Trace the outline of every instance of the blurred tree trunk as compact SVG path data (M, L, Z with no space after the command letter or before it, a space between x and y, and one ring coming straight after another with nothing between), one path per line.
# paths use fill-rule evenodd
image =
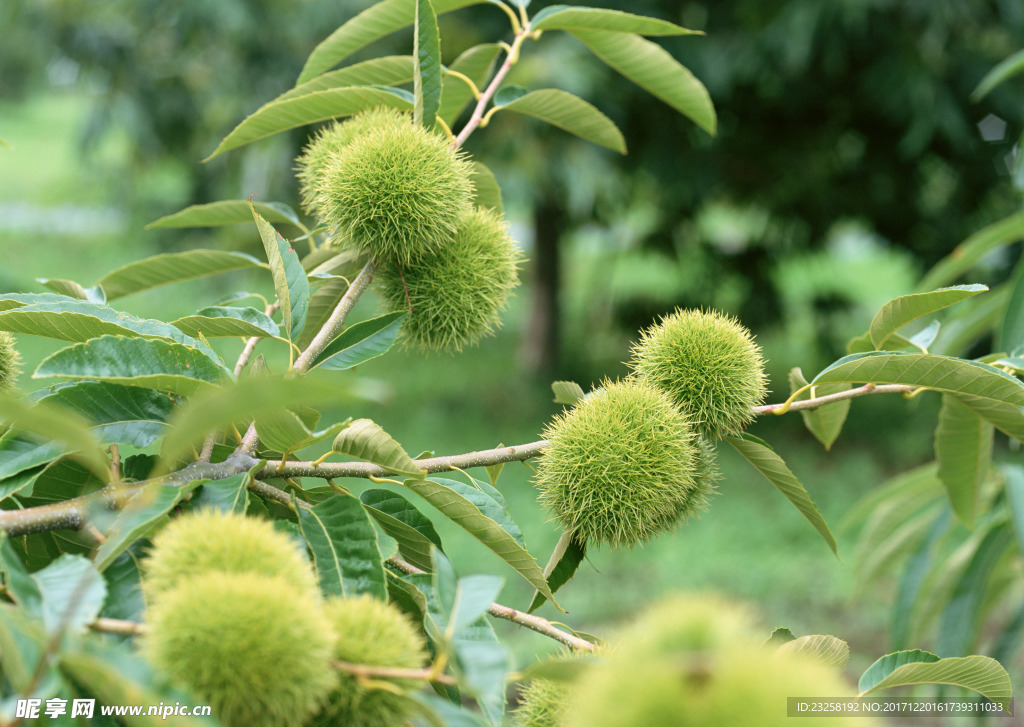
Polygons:
M533 289L532 309L521 346L521 361L529 372L540 375L552 375L556 370L559 362L560 314L560 257L559 242L565 221L565 213L561 206L561 194L543 194L534 204L534 258L531 270Z

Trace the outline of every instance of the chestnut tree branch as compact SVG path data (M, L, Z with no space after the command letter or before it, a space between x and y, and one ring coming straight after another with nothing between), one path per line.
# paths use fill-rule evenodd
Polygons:
M479 127L484 115L487 105L505 77L518 60L521 47L531 31L528 24L517 31L513 41L507 52L505 60L485 90L480 94L471 116L456 138L454 144L456 148L461 147L472 133Z

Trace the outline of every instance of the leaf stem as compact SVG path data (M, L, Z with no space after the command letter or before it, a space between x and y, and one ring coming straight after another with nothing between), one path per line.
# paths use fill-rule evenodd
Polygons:
M528 36L530 28L528 23L516 32L512 45L508 50L505 60L485 90L480 94L475 107L469 120L456 138L454 146L457 148L462 146L466 140L481 123L487 105L505 77L518 60L521 46Z

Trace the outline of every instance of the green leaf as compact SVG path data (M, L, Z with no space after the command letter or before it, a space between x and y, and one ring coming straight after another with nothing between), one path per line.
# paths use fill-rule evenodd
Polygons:
M430 129L434 127L437 114L440 107L442 87L440 48L440 40L436 16L430 0L416 0L414 28L414 122Z
M585 556L585 544L577 541L569 531L563 531L544 570L545 576L551 592L554 593L572 578ZM546 599L542 594L536 591L527 612L532 613L544 603Z
M448 700L425 692L414 692L409 695L417 704L419 710L424 719L428 721L431 727L483 727L483 722L472 712L457 706ZM418 726L421 722L415 722Z
M109 641L81 639L71 648L63 649L59 656L59 668L102 705L156 705L197 704L196 699L167 685L145 660L135 654L131 647ZM188 717L169 715L127 718L126 724L133 725L180 727L199 727L219 724L212 719L205 717Z
M288 339L292 340L299 335L305 322L309 300L309 282L305 271L297 254L288 242L252 207L252 215L256 222L273 277L275 289Z
M0 419L19 431L35 434L65 445L73 452L73 456L104 480L109 477L109 464L99 442L89 428L89 423L80 416L51 403L38 403L30 406L25 400L0 390Z
M34 573L32 577L38 586L42 601L42 613L44 625L48 634L56 634L61 632L82 633L99 615L107 595L106 584L95 565L83 556L64 554L43 569Z
M39 477L43 473L43 468L35 468L24 471L0 481L0 501L4 500L16 494L26 491L30 493L32 488Z
M892 299L883 306L871 322L869 332L875 350L881 350L889 338L906 324L972 297L982 292L988 291L988 287L983 285L964 285L938 289L928 293L909 294Z
M255 473L264 467L262 460L247 472L240 473L224 479L205 482L193 498L191 502L193 509L211 508L222 512L243 514L247 511L249 503L248 494L248 488L253 482Z
M585 398L585 394L581 386L575 382L571 381L554 381L551 386L554 396L554 402L559 404L568 405L574 405Z
M969 528L973 528L979 489L987 475L992 457L993 427L955 397L944 394L934 438L934 445L938 466L938 475L946 490L951 505L958 518Z
M0 664L2 664L5 680L21 695L37 686L37 672L46 652L47 640L37 619L30 619L26 611L7 603L0 603Z
M377 39L414 23L415 0L386 0L370 7L346 22L316 47L310 55L297 81L301 85L336 65L353 53ZM434 10L437 15L481 2L486 0L434 0Z
M0 480L8 478L50 461L64 453L65 449L62 445L49 441L40 442L25 435L10 431L0 439Z
M834 636L826 635L808 635L794 639L783 644L777 649L777 653L795 654L806 660L812 661L827 667L843 668L849 660L850 652L848 643Z
M809 410L800 410L804 425L828 452L840 433L849 410L851 402L847 399L828 404ZM850 384L819 385L797 397L797 401L805 400L815 397L820 397L849 390ZM789 375L791 391L795 391L807 384L800 368L793 368Z
M725 437L724 439L732 446L782 493L814 527L827 543L833 553L837 553L836 542L826 522L802 484L796 478L783 461L766 442L748 434L743 434L742 437Z
M347 426L347 422L338 422L322 430L315 431L303 421L299 415L288 409L278 409L257 415L254 420L261 442L265 447L278 452L289 453L307 447L336 435Z
M893 653L880 658L861 677L859 688L862 696L879 690L900 686L926 684L942 684L961 687L974 691L1008 709L1012 694L1012 686L1008 675L1003 667L992 658L978 655L940 659L933 654L918 650Z
M1003 522L989 530L972 556L970 563L956 583L952 595L943 612L938 633L937 650L945 654L965 656L975 645L986 599L989 595L989 583L998 564L1013 541L1013 530L1008 523Z
M146 606L141 589L141 576L137 561L131 550L123 553L107 567L103 574L107 587L108 597L101 615L105 617L140 622L144 619Z
M769 638L762 647L781 646L795 640L796 638L792 631L788 628L784 627L779 627L774 629Z
M1024 72L1024 50L1020 50L1005 59L994 67L985 75L971 94L971 101L977 103L995 87L1016 75Z
M267 267L255 257L244 253L201 249L184 252L158 255L127 264L109 273L96 283L105 291L107 298L111 300L165 285L253 267Z
M172 429L164 439L161 451L161 466L165 471L182 456L211 432L227 428L237 423L246 423L256 417L280 408L308 405L328 405L352 399L344 386L308 375L294 378L272 377L250 378L221 387L212 387L197 394L177 410L169 423Z
M174 400L167 394L153 390L101 381L81 381L76 383L58 388L38 401L68 408L84 417L90 423L93 434L103 443L122 443L145 449L166 432L166 421L175 408Z
M622 134L613 122L593 105L574 95L565 91L554 89L543 89L527 93L514 100L499 104L501 109L513 111L536 118L558 127L581 138L622 153L626 154L626 145ZM499 105L497 95L494 104Z
M353 64L341 69L325 73L295 87L275 98L274 102L285 100L317 91L326 90L342 87L367 86L393 86L408 83L414 79L414 56L401 55L376 58Z
M1017 241L1024 238L1024 212L1019 212L994 223L973 234L960 244L948 255L933 267L918 284L918 290L923 291L931 290L949 283L974 267L983 256L991 250Z
M405 480L404 485L429 503L495 553L557 607L561 608L554 599L543 572L536 560L524 547L520 530L509 518L504 508L490 496L476 488L453 480L437 478L429 480Z
M496 211L499 215L503 215L503 205L500 187L493 173L486 166L479 162L473 162L472 179L475 192L474 203L478 206Z
M90 378L112 383L162 390L188 396L210 386L224 378L226 372L199 350L185 345L164 341L106 335L59 350L43 360L33 374L32 378Z
M497 108L501 108L514 101L528 94L529 90L522 86L518 85L504 85L497 90L493 97L493 105Z
M338 434L332 447L334 451L378 465L393 473L413 477L421 477L426 474L412 459L398 443L378 425L369 419L360 419L352 422Z
M226 200L217 202L192 205L178 212L162 217L146 226L145 229L192 228L213 227L247 223L253 218L247 200ZM278 202L253 204L258 213L271 224L292 224L300 227L298 216L289 206ZM204 253L215 252L199 250L172 254L172 256L188 256L195 252ZM217 253L221 255L244 255L241 253ZM255 263L260 264L255 258L245 255Z
M67 298L65 301L32 303L0 311L0 330L39 336L72 342L81 342L105 335L117 335L129 337L164 338L202 350L212 356L213 352L200 342L188 336L170 324L152 319L144 319L101 305ZM12 302L19 296L8 294L5 299Z
M716 115L708 93L702 83L661 47L635 34L600 30L576 29L570 32L587 46L602 61L675 109L713 136L716 132Z
M345 278L340 277L330 279L317 289L310 299L306 324L295 343L300 349L305 350L333 313L336 307L348 289L350 283Z
M153 532L164 520L167 514L190 493L205 482L205 480L194 480L182 485L166 485L156 482L138 487L138 491L116 516L105 534L106 538L94 557L95 566L101 572L137 541Z
M439 549L432 549L435 590L437 601L446 619L445 623L439 624L444 632L451 638L457 633L481 619L487 612L492 603L496 601L503 585L503 578L491 575L475 575L458 578L450 562Z
M402 495L384 489L367 489L360 494L360 499L369 513L380 525L385 532L396 540L402 557L413 565L428 573L433 567L431 557L431 547L442 548L441 540L429 519Z
M170 323L190 336L197 337L201 335L207 338L216 337L277 337L281 334L276 323L261 311L250 307L211 306L200 310L195 314L183 317Z
M702 35L702 32L690 30L667 21L608 9L570 7L563 5L555 5L543 9L536 14L531 23L531 30L550 30L557 29L568 30L583 29L621 32L649 36Z
M1018 465L1003 465L1002 470L1005 480L1004 484L1010 513L1020 550L1024 553L1024 468Z
M1024 385L1014 377L994 367L973 361L932 354L889 352L874 352L847 356L832 364L816 376L812 383L867 383L917 386L947 393L966 394L1019 406L1024 405Z
M451 64L450 70L463 75L472 80L478 90L485 85L492 74L495 62L502 49L500 45L495 43L476 45L466 50ZM452 75L445 74L443 78L441 104L438 114L451 128L467 105L474 97L472 89L461 79Z
M407 314L403 311L398 311L352 325L347 328L325 348L315 360L311 368L320 368L324 370L345 370L366 362L382 355L391 349Z
M412 110L412 104L399 95L382 87L344 87L317 91L266 104L245 119L228 134L204 161L208 161L223 153L286 130L334 118L351 115L376 106L385 106L405 111Z
M312 551L322 593L325 597L338 596L355 596L366 592L379 599L387 599L384 570L377 544L377 535L366 511L358 499L349 495L338 494L311 508L298 508L299 525L302 535Z
M922 591L937 543L947 533L952 517L952 511L947 505L934 521L925 540L916 551L907 558L904 572L900 580L897 596L892 609L893 614L890 632L894 648L901 649L910 641L913 629L917 623L915 616L915 606Z
M11 540L5 533L0 533L0 571L3 575L3 583L7 594L24 612L41 618L43 598L39 585L28 571L12 544Z
M89 288L85 288L80 284L72 280L58 279L36 278L36 281L42 285L60 294L78 299L101 304L107 303L105 292L100 286L94 286Z

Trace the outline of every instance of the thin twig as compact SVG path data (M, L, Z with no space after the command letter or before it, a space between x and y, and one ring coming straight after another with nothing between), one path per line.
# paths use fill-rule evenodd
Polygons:
M785 411L811 410L834 402L874 394L899 393L907 394L915 391L918 387L892 384L884 385L866 384L866 385L837 393L800 401L793 401ZM774 413L784 408L786 403L780 403L756 407L752 410L755 416Z
M339 660L332 660L331 664L335 668L353 675L375 679L408 679L425 681L452 686L457 686L457 680L450 675L441 673L437 675L432 668L414 669L362 665Z
M149 628L146 624L127 620L99 617L89 626L92 630L104 633L132 636L139 636L145 634Z
M525 25L516 34L511 46L508 50L505 60L487 87L480 95L469 120L457 136L454 143L455 148L461 147L481 122L487 105L505 77L518 60L520 49L530 32L530 25Z

